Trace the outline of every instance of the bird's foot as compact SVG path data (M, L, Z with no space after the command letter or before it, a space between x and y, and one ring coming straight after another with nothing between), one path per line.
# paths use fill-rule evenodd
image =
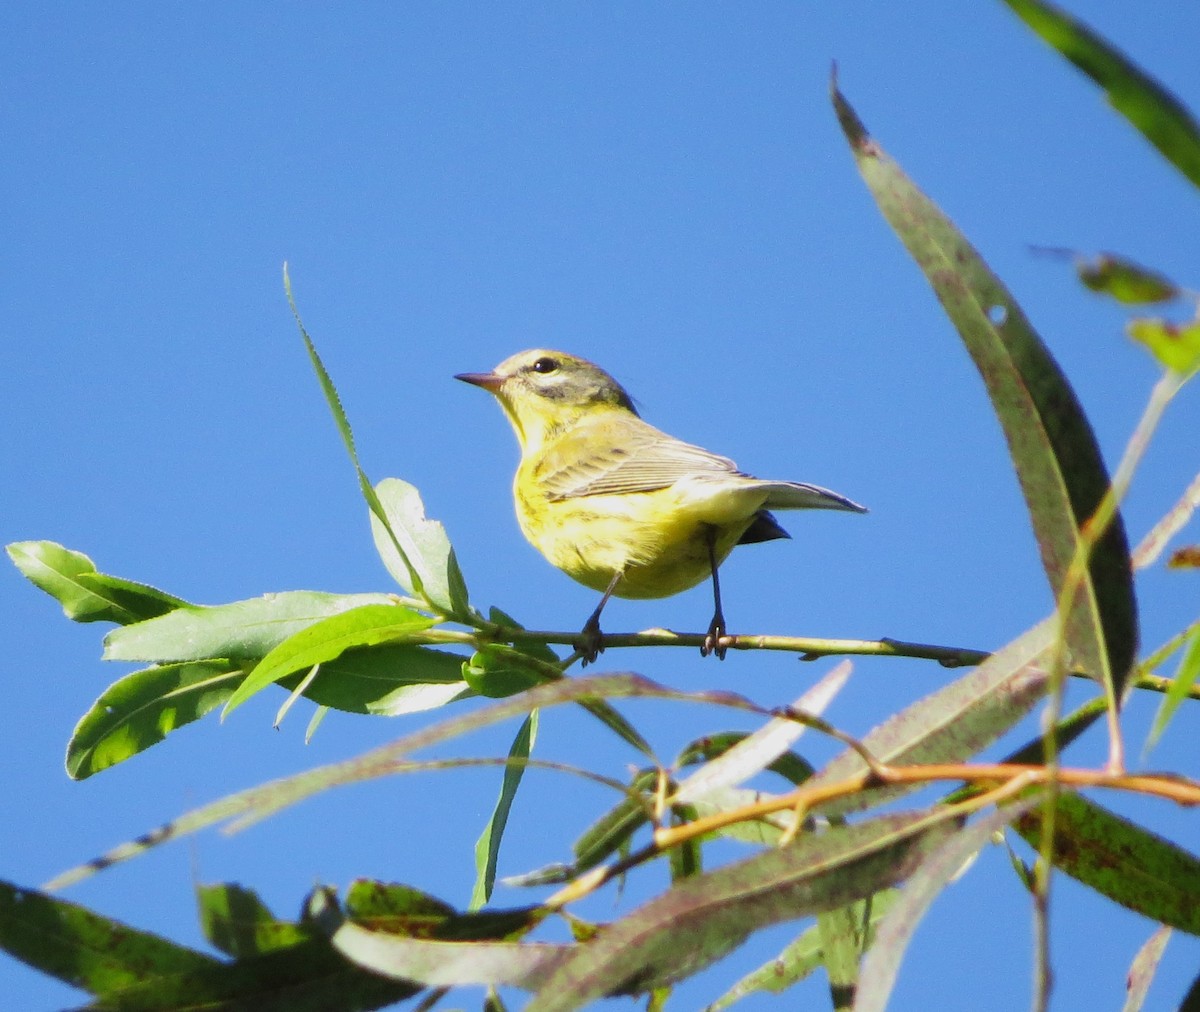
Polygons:
M575 648L581 656L581 663L583 667L596 661L603 648L602 636L597 615L593 615L587 621L574 643Z
M723 615L718 611L713 617L700 650L702 657L714 654L721 660L725 658L728 646L720 642L727 634Z

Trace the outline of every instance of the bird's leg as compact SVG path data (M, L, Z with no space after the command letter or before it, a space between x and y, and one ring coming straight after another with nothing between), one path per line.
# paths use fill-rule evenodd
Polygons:
M582 654L582 666L586 667L590 663L594 662L603 650L602 636L599 624L599 618L604 607L614 592L623 573L616 572L597 606L585 623L575 643L576 649Z
M702 657L714 652L718 659L723 660L728 648L720 643L721 638L726 635L726 627L722 608L715 548L716 529L710 526L706 528L706 542L711 568L714 599L714 614L701 649Z

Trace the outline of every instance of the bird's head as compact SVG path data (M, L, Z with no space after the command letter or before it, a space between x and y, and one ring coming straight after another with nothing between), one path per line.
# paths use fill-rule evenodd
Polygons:
M532 349L515 354L501 363L490 373L459 373L455 378L488 390L497 397L510 420L524 449L539 445L551 435L592 414L616 410L637 414L631 398L616 380L598 366L582 358L561 352L543 349Z

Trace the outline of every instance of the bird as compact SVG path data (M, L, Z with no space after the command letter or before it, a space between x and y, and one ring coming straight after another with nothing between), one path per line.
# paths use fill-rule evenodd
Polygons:
M599 618L610 597L645 599L669 597L711 578L715 610L700 651L724 659L728 641L717 570L735 546L790 537L770 511L779 509L826 509L863 513L867 508L829 489L801 482L759 479L741 471L732 460L670 436L643 420L626 390L601 367L581 357L554 350L532 349L510 356L488 373L458 373L454 378L489 391L497 398L516 434L521 454L513 485L516 514L523 535L552 565L603 596L574 641L584 665L595 661L604 647Z

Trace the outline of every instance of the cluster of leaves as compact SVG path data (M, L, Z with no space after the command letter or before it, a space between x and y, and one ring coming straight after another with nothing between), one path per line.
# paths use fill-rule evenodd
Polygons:
M1165 367L1127 456L1110 481L1086 417L1065 377L1018 305L961 234L884 153L835 86L832 102L857 163L882 212L925 273L979 369L1005 433L1058 607L1055 615L856 741L819 716L846 677L842 665L792 705L768 712L731 693L679 693L633 675L563 677L578 655L553 652L572 635L526 631L500 610L477 611L442 526L427 518L416 488L393 478L372 486L358 462L347 418L307 332L300 331L359 477L379 552L404 594L283 593L217 607L200 607L154 588L101 573L85 555L48 542L22 542L7 549L15 564L75 621L116 623L105 639L105 659L146 663L108 688L75 728L68 750L68 773L81 779L110 768L218 708L225 714L272 684L288 690L280 718L300 695L327 709L377 715L412 713L479 696L495 699L354 759L241 792L194 811L55 880L60 887L158 844L218 823L244 826L329 787L436 766L411 755L488 724L520 718L495 809L479 842L473 911L463 912L405 885L360 881L345 891L315 889L296 922L279 920L251 893L235 886L203 887L198 898L207 937L228 959L202 954L122 925L48 894L0 883L0 946L19 959L93 993L105 1008L375 1008L422 994L428 1006L449 987L474 986L527 989L537 1010L576 1008L607 994L665 993L772 923L816 917L784 952L715 1001L721 1009L754 992L779 990L824 966L838 1007L883 1008L913 929L936 895L998 831L1010 826L1039 852L1033 868L1013 860L1039 903L1054 867L1161 924L1131 972L1129 1007L1139 1007L1171 928L1200 935L1200 859L1075 792L1081 785L1154 794L1185 803L1200 803L1200 784L1182 777L1126 774L1118 718L1121 701L1135 686L1165 691L1158 735L1200 675L1200 620L1139 663L1133 572L1153 559L1200 501L1200 482L1132 555L1117 508L1158 415L1200 363L1200 323L1140 317L1128 329ZM539 712L563 704L581 705L647 760L628 781L575 770L618 791L619 801L578 839L571 860L527 874L520 884L559 890L526 908L485 911L510 805L531 758ZM1022 18L1105 88L1115 104L1189 178L1200 186L1200 130L1174 99L1091 32L1042 2L1007 0ZM613 704L631 696L698 701L763 714L765 724L753 735L713 735L692 744L667 768ZM598 927L566 915L567 904L655 859L668 862L671 888L622 918ZM1083 284L1130 305L1183 300L1179 285L1118 256L1078 260ZM1046 699L1048 731L993 765L969 762ZM1102 771L1064 768L1059 754L1100 718L1108 721L1111 757ZM817 772L791 747L809 729L843 740L845 752ZM752 857L704 871L701 850L717 834L758 844ZM1076 713L1061 715L1062 684L1068 674L1094 678L1100 695ZM895 811L902 796L936 781L961 785L934 804ZM574 940L554 945L529 939L551 917L565 918ZM780 640L775 646L812 654L849 652L846 643ZM742 787L765 770L787 784L774 796ZM1153 673L1176 653L1181 661L1172 680ZM905 652L892 644L859 644L858 652ZM662 645L663 635L648 633L629 642Z

